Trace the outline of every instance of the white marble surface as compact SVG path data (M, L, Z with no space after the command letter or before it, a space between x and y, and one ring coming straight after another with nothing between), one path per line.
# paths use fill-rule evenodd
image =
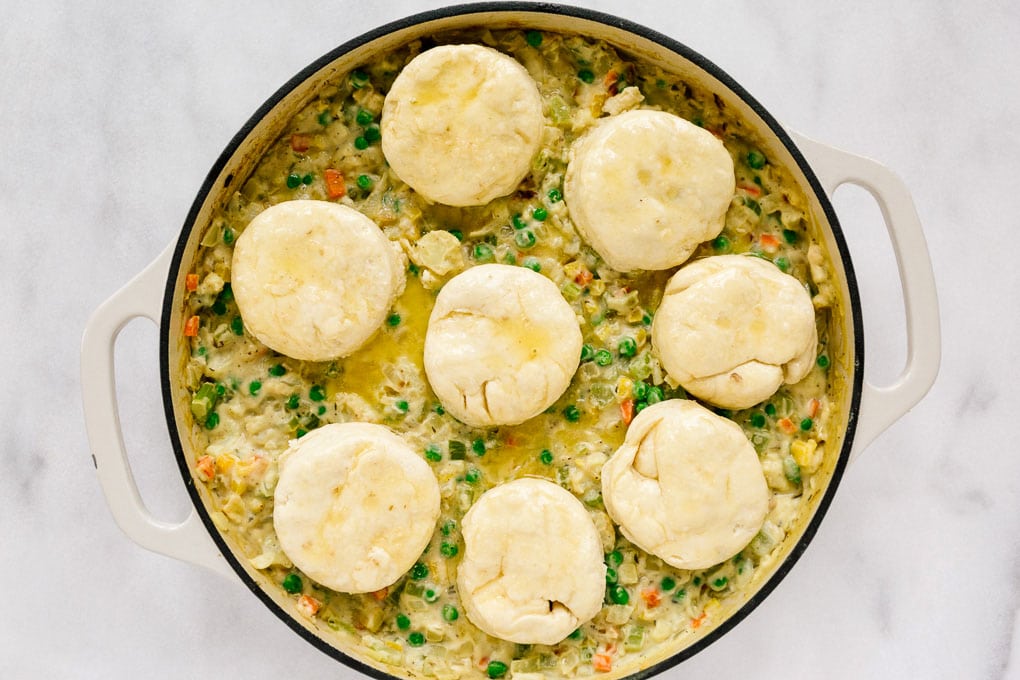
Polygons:
M336 45L376 25L440 2L250 2L245 9L201 2L83 3L4 3L0 16L0 223L7 246L0 251L2 450L0 454L0 589L0 678L356 677L292 633L238 583L138 548L116 527L100 493L85 436L79 387L79 342L88 314L174 239L196 190L225 143L262 101L296 71ZM1016 253L1017 171L1020 154L1020 10L1015 3L760 2L688 3L606 1L580 3L652 26L702 52L728 71L786 124L820 140L878 159L896 170L911 188L926 231L941 299L944 356L940 377L926 399L871 446L846 475L821 530L791 574L758 610L710 648L664 676L670 678L1020 678L1020 449L1016 442L1020 291ZM171 456L159 399L155 326L137 320L127 327L116 349L124 426L144 497L156 514L172 520L185 514L188 502ZM901 301L878 211L861 190L837 195L864 290L870 379L880 381L894 377L905 356Z

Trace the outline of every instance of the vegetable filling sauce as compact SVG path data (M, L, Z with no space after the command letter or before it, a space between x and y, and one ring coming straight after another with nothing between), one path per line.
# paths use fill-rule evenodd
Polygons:
M836 297L827 257L803 195L787 170L764 154L752 129L711 93L599 42L581 37L515 30L457 32L406 45L327 84L293 120L205 231L193 270L186 278L185 329L192 350L186 369L191 411L204 448L195 462L194 476L209 489L212 519L244 559L287 593L300 615L311 618L341 649L388 671L441 678L567 676L631 672L667 647L674 650L718 622L729 601L743 603L822 484L818 471L835 428L828 342ZM638 108L671 112L718 137L733 160L735 186L721 234L699 245L689 261L726 253L760 258L803 284L813 303L818 342L806 377L746 410L710 409L739 426L756 452L768 487L768 513L759 532L736 554L707 569L681 570L628 542L608 513L602 495L601 468L624 441L628 426L643 410L665 400L694 398L666 373L651 345L651 328L673 269L622 273L611 268L578 234L563 196L570 149L598 120ZM428 546L404 576L377 592L349 595L323 587L296 568L281 548L272 523L279 458L291 442L327 424L355 421L385 425L402 438L429 466L440 484L440 515ZM295 360L267 348L248 331L231 287L234 244L252 220L275 203L311 198L348 205L374 221L405 255L406 281L380 328L362 348L342 359L320 362ZM382 152L381 108L394 80L412 58L436 44L485 44L519 61L538 86L544 119L539 148L526 175L513 192L478 206L456 207L427 201L394 174ZM583 336L579 366L564 394L538 415L514 426L471 427L455 419L432 393L423 362L424 338L436 296L447 281L469 268L489 262L524 267L551 280L575 313ZM604 604L598 614L555 645L517 644L486 635L468 620L456 588L457 571L465 552L461 520L479 497L492 486L523 477L547 478L580 499L598 532L605 564Z

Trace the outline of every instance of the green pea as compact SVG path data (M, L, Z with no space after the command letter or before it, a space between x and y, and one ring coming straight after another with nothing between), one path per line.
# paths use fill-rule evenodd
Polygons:
M317 410L317 414L321 415L325 414L327 410L325 406L321 404Z
M792 245L797 243L798 239L798 232L788 229L784 229L782 233L784 238L787 243Z
M456 521L452 519L448 519L443 523L441 527L441 531L444 536L448 536L455 530L456 526Z
M357 186L363 190L368 191L373 187L374 183L373 179L369 175L365 174L361 174L357 176L356 182Z
M437 403L433 406L433 410L436 414L441 416L445 414L445 410L443 406L441 404Z
M451 558L457 555L459 550L457 544L447 542L443 542L440 546L440 552L444 557Z
M536 220L542 222L546 220L548 216L548 211L544 208L539 207L534 209L532 213L532 217Z
M424 453L426 459L435 462L442 460L442 455L440 445L432 443L426 446Z
M397 400L394 405L396 409L403 413L407 413L409 409L409 403L405 400Z
M286 181L286 186L291 189L297 188L301 183L301 176L295 173L292 173L287 176Z
M332 122L332 116L328 110L324 110L317 115L317 120L321 126L325 127Z
M606 572L605 579L607 584L610 585L616 584L618 580L618 574L616 570L611 567L607 567Z
M548 198L551 203L557 203L563 199L562 193L559 189L555 188L549 191L547 195Z
M511 221L512 225L515 230L520 230L526 228L527 224L520 213L513 214Z
M757 428L761 428L765 426L766 420L764 415L759 413L755 413L750 416L750 423L753 427Z
M313 385L309 391L309 397L312 401L317 402L321 402L326 398L326 394L324 388L319 385Z
M572 422L578 422L581 417L581 411L574 405L569 405L563 409L563 414L567 421Z
M409 617L404 614L398 614L395 618L396 627L400 630L409 630L411 623Z
M649 386L649 392L646 401L648 405L651 405L663 401L665 395L661 387L655 385Z
M294 573L290 573L283 579L282 586L287 593L294 594L302 591L303 585L301 577Z
M252 396L256 396L260 390L262 385L261 381L254 380L249 383L249 391Z
M676 585L676 581L672 577L666 576L661 580L660 585L661 588L665 593L674 589Z
M474 259L481 262L486 262L494 260L494 255L491 247L483 243L479 243L474 246L473 253Z
M311 185L314 180L314 175L310 174L303 175L302 179L302 183L305 185Z
M729 249L730 245L729 239L724 236L720 235L713 240L712 243L713 248L718 251L725 251Z
M570 639L577 640L581 639L584 636L580 628L579 628L574 631L568 636Z
M459 617L459 613L457 609L453 605L445 604L442 609L442 616L445 621L450 622L456 621Z
M721 576L717 578L712 580L709 585L712 590L719 591L723 589L727 586L728 582L728 578L724 576Z
M372 113L366 109L360 109L357 114L355 118L356 123L361 126L367 126L373 121L374 117Z
M817 358L816 362L819 367L824 369L828 367L830 363L829 358L825 355L821 355Z
M789 260L785 257L779 257L774 260L774 263L781 271L786 272L789 270L790 264Z
M217 413L214 411L207 414L205 421L205 427L210 430L215 428L219 423L220 419Z
M244 328L242 318L239 316L235 316L232 320L230 325L232 332L236 335L240 336L244 334Z
M629 603L629 592L622 586L617 584L610 587L609 593L610 599L614 604L625 605Z
M764 408L765 413L769 416L775 416L777 412L775 405L769 402Z
M352 72L350 78L351 85L356 89L364 88L369 82L369 76L363 71L359 69Z
M535 272L541 272L541 265L538 259L534 257L530 257L525 258L523 262L523 266L530 269Z
M223 241L225 245L230 245L234 242L235 238L235 234L233 230L229 227L225 227L223 233Z
M602 366L607 366L611 364L613 360L612 353L605 349L601 349L595 352L594 360L597 365Z
M522 249L531 249L536 243L536 238L534 234L531 230L523 230L515 233L515 242L518 247Z
M307 434L307 430L303 428L296 428L298 429L295 431L295 435L297 439L301 438Z
M437 601L441 594L434 589L430 588L426 588L423 594L423 598L426 602L433 603Z
M508 669L507 665L505 663L498 661L490 661L487 667L486 671L489 678L492 679L503 677L506 673Z
M614 550L606 555L606 563L613 567L617 567L621 565L623 560L622 553L618 550Z
M637 352L637 345L635 339L628 337L623 337L618 344L618 351L621 357L627 357L627 358L635 356Z
M586 343L582 345L580 360L582 362L593 360L595 356L595 351L592 345Z
M394 327L400 324L401 320L401 316L396 313L391 313L387 319L387 323L390 327Z
M359 150L364 150L368 148L369 144L368 140L363 136L359 136L355 138L354 143L355 148Z
M222 299L218 299L214 301L211 309L214 313L218 315L222 315L226 313L227 309L226 303Z
M484 456L486 452L486 445L484 440L480 438L476 438L472 443L472 449L476 455L480 456Z
M584 82L589 84L593 83L595 78L594 74L591 70L587 69L582 69L577 72L577 77Z
M754 169L763 169L767 161L766 157L758 150L751 150L747 155L746 159L748 166Z
M371 144L381 140L381 130L379 126L375 124L372 124L364 129L364 137L367 142Z
M545 448L539 455L539 459L541 463L547 465L551 465L553 461L554 457L551 451Z
M292 394L289 398L286 404L286 409L293 410L298 408L300 403L299 396L296 394Z
M471 484L474 484L478 482L481 476L481 472L476 468L470 468L465 474L465 481Z
M799 424L801 431L809 431L813 426L813 420L810 418L804 418Z
M649 393L650 387L647 383L640 381L634 384L633 389L633 395L636 401L642 401L646 400Z
M543 38L542 34L539 31L531 30L526 32L525 37L526 42L531 46L537 48L542 44Z
M429 573L428 567L424 563L418 562L411 567L410 576L412 580L422 580L428 577Z
M278 377L283 376L286 372L286 368L281 364L275 364L269 368L269 374L273 376Z
M415 631L409 634L407 639L409 644L414 647L419 647L423 645L425 641L424 635L420 632Z

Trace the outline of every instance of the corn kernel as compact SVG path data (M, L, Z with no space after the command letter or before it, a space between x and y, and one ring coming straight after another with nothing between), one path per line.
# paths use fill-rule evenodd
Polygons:
M229 471L238 460L233 454L222 454L217 456L215 460L217 470L222 473Z
M616 390L617 400L621 402L632 397L633 395L633 380L625 376L620 376L617 383Z
M811 467L815 451L817 448L817 441L813 439L805 441L799 440L794 441L791 445L791 452L795 461L803 468L807 468Z

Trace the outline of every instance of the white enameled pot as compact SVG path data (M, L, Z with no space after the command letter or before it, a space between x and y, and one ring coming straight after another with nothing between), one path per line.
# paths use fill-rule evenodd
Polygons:
M813 536L833 496L845 466L874 439L922 398L934 381L940 361L938 306L930 261L922 230L908 191L892 172L875 162L808 139L782 127L747 92L711 62L668 37L615 17L571 7L515 2L456 6L409 17L356 38L316 61L288 82L255 113L224 150L200 189L179 236L153 262L96 310L85 329L82 347L83 402L90 445L100 481L115 520L129 537L145 548L207 568L248 586L269 608L312 644L355 668L383 679L390 673L351 650L338 648L314 623L295 615L292 604L243 558L239 559L209 518L205 485L194 483L195 435L187 412L188 396L180 375L188 354L182 332L185 279L211 214L243 183L261 154L278 137L289 118L303 107L327 78L346 72L399 44L443 30L476 26L513 27L581 34L602 39L709 89L758 129L768 156L785 162L808 197L815 222L822 227L839 281L841 319L830 351L833 379L842 381L843 403L838 405L841 436L823 466L824 492L814 495L793 540L787 541L771 575L721 622L682 648L672 649L620 674L644 677L668 668L710 644L750 612L784 577ZM114 376L114 345L121 328L136 317L146 317L159 326L161 376L164 406L173 449L194 507L183 523L160 521L145 508L133 478L120 427ZM879 387L864 380L864 331L859 296L848 249L829 199L836 188L847 182L866 188L880 206L896 258L903 292L908 347L906 365L893 384Z

